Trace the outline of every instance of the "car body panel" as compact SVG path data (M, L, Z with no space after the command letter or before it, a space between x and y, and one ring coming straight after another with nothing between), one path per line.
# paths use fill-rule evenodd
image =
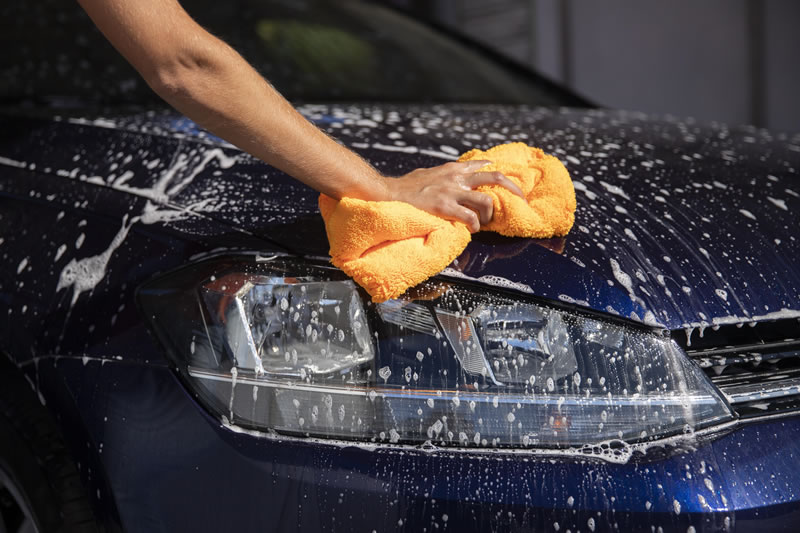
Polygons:
M515 107L374 105L362 107L304 106L307 115L389 175L399 175L414 168L441 163L468 149L512 141L525 141L559 155L570 170L579 200L575 226L568 237L543 241L511 239L481 232L444 274L498 282L541 297L571 303L670 329L702 330L706 326L800 316L800 246L795 235L795 210L800 203L800 139L776 138L761 130L655 119L625 112L533 109ZM121 118L67 119L33 129L28 137L15 137L19 147L40 146L38 172L133 194L151 203L142 213L143 220L168 221L171 228L191 234L199 232L200 220L211 219L299 254L326 256L327 244L312 190L208 135L173 113L138 113ZM26 166L31 156L6 143L0 156ZM78 138L77 144L52 146L48 138L66 136Z
M2 299L9 315L0 328L4 349L25 373L41 398L71 430L68 437L99 514L110 527L129 531L218 530L354 530L366 524L378 531L406 527L515 530L546 529L610 529L747 530L767 524L787 528L796 521L798 417L739 424L705 438L691 436L614 463L575 451L565 455L459 452L378 445L361 446L247 433L214 419L184 388L132 303L137 286L154 276L211 255L250 251L325 256L327 244L312 190L198 130L175 115L162 113L148 116L43 119L5 118L0 153L2 208ZM639 141L609 143L633 134L670 139L688 125L617 112L461 107L363 107L312 106L302 110L387 173L398 174L420 165L438 164L471 147L519 139L557 152L573 174L579 202L575 229L564 239L526 240L479 234L443 277L462 278L672 329L756 319L773 311L799 309L796 242L791 222L798 189L796 145L750 129L733 132L722 126L692 126L694 137L726 135L716 152L700 145L666 154ZM613 127L615 134L603 133L604 145L592 140L596 130ZM413 126L414 118L444 121ZM759 160L771 150L770 170ZM389 124L394 113L408 122ZM621 176L622 159L631 175Z
M4 83L0 97L0 357L8 357L23 377L60 428L99 520L107 531L147 532L200 531L797 531L800 520L800 416L758 416L637 446L614 442L580 449L479 449L331 441L244 430L202 401L151 331L150 319L135 302L139 286L194 262L219 256L287 254L325 259L329 249L315 191L220 140L176 112L166 109L75 3L4 4L7 53L0 62ZM558 156L570 171L578 199L575 228L564 239L511 239L482 231L438 278L536 299L603 318L637 322L697 344L705 328L800 317L800 252L797 235L800 200L800 136L621 111L532 105L588 105L583 99L461 38L457 41L374 3L248 0L232 3L187 0L181 4L203 25L237 49L286 94L301 99L300 112L389 176L452 160L467 150L520 140ZM473 102L527 102L531 105L365 103L369 98L434 101L468 94ZM315 94L359 102L314 104ZM305 46L318 34L337 46ZM269 40L287 28L282 47ZM236 394L252 392L240 383Z
M551 456L532 453L483 453L314 441L248 432L227 426L204 413L168 368L131 362L46 358L39 362L39 381L50 391L63 391L54 398L73 400L76 412L91 414L80 422L87 428L86 442L80 443L95 499L113 498L127 531L350 531L412 528L513 531L546 530L587 530L590 518L596 531L635 531L661 527L665 531L751 531L770 523L775 531L800 519L794 498L800 489L800 479L793 474L800 450L800 420L796 417L743 425L710 440L690 439L645 450L627 461L610 462L573 451L571 455ZM97 479L97 471L106 473L107 480Z

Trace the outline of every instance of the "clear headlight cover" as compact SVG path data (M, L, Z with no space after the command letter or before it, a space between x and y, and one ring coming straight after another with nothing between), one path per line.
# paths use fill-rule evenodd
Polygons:
M645 442L730 420L733 416L724 400L703 374L668 337L644 329L494 292L481 292L458 283L428 282L403 298L376 305L369 302L362 290L336 269L284 257L263 261L244 257L200 263L147 284L140 291L140 304L188 385L208 408L236 425L288 434L364 441L482 447L580 447L615 440Z

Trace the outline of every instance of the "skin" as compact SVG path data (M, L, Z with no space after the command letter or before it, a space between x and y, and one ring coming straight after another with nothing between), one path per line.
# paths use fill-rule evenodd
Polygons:
M473 233L492 219L493 207L490 197L473 189L483 184L499 184L522 196L518 187L499 172L478 172L486 162L454 162L435 167L418 169L398 178L386 178L356 154L339 144L305 119L233 49L198 25L175 0L78 0L100 30L119 52L130 62L154 91L176 109L216 135L322 193L338 199L346 196L375 201L402 201L444 218L462 221Z

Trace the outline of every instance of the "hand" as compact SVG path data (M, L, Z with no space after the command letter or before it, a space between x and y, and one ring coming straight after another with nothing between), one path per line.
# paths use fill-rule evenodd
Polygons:
M474 189L482 185L499 185L524 198L520 188L500 172L479 172L480 169L491 161L467 161L465 162L451 162L435 167L418 169L398 178L385 178L388 200L403 201L423 210L446 219L462 221L472 233L479 231L481 225L489 224L493 215L493 202L491 197Z

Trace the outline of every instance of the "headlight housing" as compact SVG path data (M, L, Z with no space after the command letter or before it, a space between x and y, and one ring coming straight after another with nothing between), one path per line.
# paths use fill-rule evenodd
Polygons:
M463 283L429 281L399 299L373 305L360 288L334 268L285 256L262 258L243 256L202 262L157 279L139 289L140 305L185 381L209 410L240 426L295 435L379 442L481 447L579 447L615 440L643 442L694 430L732 419L730 408L705 376L669 338L650 330Z

